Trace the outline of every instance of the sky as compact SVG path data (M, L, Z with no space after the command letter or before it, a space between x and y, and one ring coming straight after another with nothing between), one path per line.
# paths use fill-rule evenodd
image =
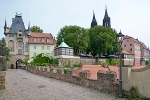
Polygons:
M96 19L98 23L98 25L102 25L102 21L104 17L105 9L106 4L107 8L108 14L111 19L111 27L115 29L119 34L120 28L124 35L128 35L143 42L146 46L150 47L150 10L149 12L150 6L150 0L97 0L1 0L0 7L0 14L1 12L0 21L0 38L5 37L4 34L4 25L5 19L6 17L7 24L10 28L12 22L12 18L14 18L17 12L18 14L22 13L22 17L26 28L28 28L28 24L30 21L30 26L36 25L40 27L40 28L44 30L44 33L50 33L55 37L57 37L57 35L61 28L62 28L67 25L75 25L80 26L86 28L90 28L91 23L93 15L93 11L94 9Z

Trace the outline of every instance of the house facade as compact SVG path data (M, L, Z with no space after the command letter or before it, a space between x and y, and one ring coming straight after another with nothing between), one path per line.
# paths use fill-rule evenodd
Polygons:
M52 56L53 58L54 54L54 41L53 37L51 33L47 34L49 33L40 33L30 32L29 45L29 58L31 62L32 58L33 57L34 57L41 53L42 53L43 56L48 56L48 57Z
M143 42L142 42L137 39L135 39L132 37L125 35L124 38L122 45L123 49L133 54L134 56L134 65L141 65L142 63L142 61L148 60L149 56L150 56L149 53L148 49Z
M52 34L38 33L34 33L30 31L30 22L27 29L25 27L21 14L17 14L16 12L15 18L12 18L12 23L10 27L7 26L7 23L5 19L5 23L4 28L5 41L10 51L10 57L11 55L9 62L7 62L8 69L9 68L14 67L12 68L17 68L17 63L19 66L19 61L22 60L27 56L29 56L31 60L31 57L36 55L40 53L47 53L48 56L54 56L54 40Z

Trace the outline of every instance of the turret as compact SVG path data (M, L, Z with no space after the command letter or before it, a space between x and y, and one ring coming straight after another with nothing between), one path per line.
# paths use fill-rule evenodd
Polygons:
M93 18L91 23L91 27L97 26L97 21L96 20L94 10L93 12Z

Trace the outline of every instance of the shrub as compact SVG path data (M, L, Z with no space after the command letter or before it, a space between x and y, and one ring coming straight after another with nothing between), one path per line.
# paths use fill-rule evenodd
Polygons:
M70 65L65 65L65 67L70 68L72 66Z
M146 60L146 65L149 66L150 66L150 60Z
M102 65L103 61L98 61L97 63L98 65Z
M106 61L108 65L113 65L117 63L119 64L119 59L111 58L107 59Z
M83 65L81 64L73 64L73 67L81 67Z

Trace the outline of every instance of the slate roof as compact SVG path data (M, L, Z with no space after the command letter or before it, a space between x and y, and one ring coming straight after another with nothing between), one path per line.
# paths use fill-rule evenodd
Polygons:
M19 29L20 30L24 33L22 34L26 34L26 31L23 20L22 21L22 16L18 15L16 15L10 28L10 31L7 33L13 33L14 34L18 33Z

